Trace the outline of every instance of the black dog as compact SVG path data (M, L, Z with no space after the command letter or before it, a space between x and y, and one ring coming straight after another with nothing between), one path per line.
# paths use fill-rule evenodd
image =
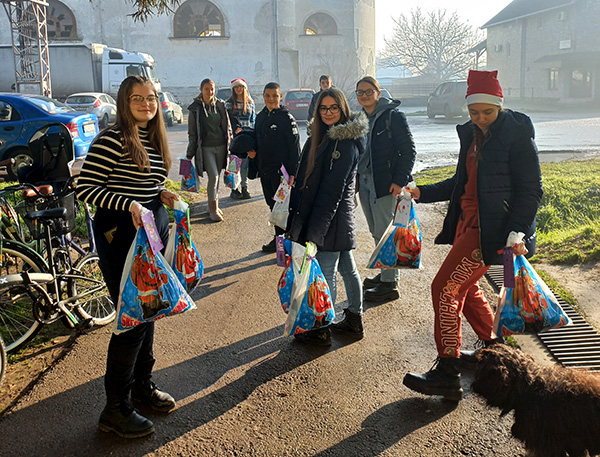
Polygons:
M474 392L486 399L488 405L500 408L503 416L514 409L514 423L511 430L513 436L523 442L531 457L582 457L600 454L600 377L592 373L577 371L560 367L543 367L536 364L532 357L518 350L505 345L497 344L479 351L475 377L472 387Z

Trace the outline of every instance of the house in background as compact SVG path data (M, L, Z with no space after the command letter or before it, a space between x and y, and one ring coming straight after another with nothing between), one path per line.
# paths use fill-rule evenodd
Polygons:
M571 102L600 101L600 0L515 0L481 27L487 30L487 69L499 69L499 77L506 97L526 99Z

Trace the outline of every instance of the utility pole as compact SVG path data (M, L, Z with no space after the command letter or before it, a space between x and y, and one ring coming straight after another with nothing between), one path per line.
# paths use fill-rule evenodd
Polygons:
M42 0L0 0L10 20L12 44L15 72L15 92L34 93L51 96L51 88L46 17L48 3Z

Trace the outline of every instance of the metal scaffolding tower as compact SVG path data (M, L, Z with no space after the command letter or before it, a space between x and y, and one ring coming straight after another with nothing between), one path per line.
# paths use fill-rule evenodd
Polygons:
M16 92L34 93L51 96L51 86L49 64L46 10L48 3L42 0L0 0L10 20L13 54L16 75L15 88Z

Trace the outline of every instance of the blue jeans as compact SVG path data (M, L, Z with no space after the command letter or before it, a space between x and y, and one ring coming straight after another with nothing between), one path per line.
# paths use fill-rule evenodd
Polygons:
M380 198L376 198L376 193L373 184L372 176L363 174L359 176L359 199L368 224L369 229L374 239L376 246L379 242L389 225L393 219L397 200L398 199L390 194ZM398 280L400 272L396 269L381 269L381 282L394 282Z
M318 251L316 257L330 289L331 294L332 304L335 305L337 293L337 271L339 270L345 285L349 311L356 314L362 314L363 310L363 303L362 282L351 251L334 252L326 251Z

